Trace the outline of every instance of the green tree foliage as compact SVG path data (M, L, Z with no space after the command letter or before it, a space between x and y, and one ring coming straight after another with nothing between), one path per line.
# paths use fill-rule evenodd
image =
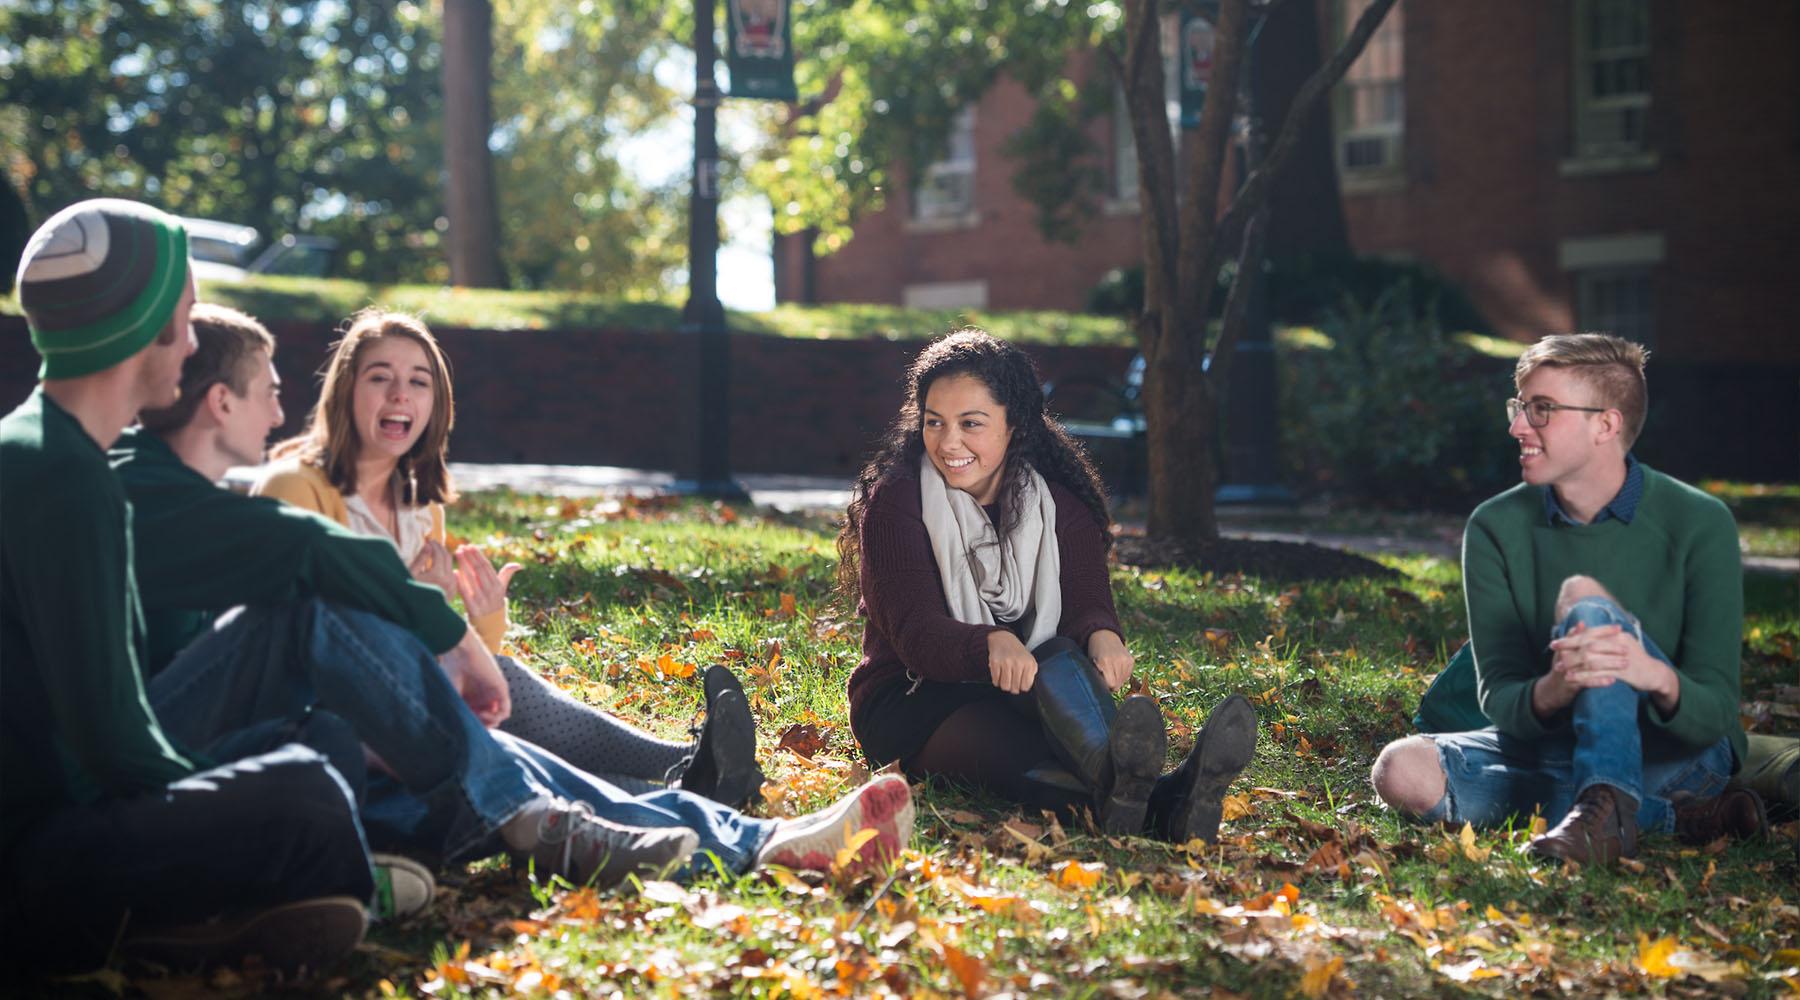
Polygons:
M644 186L627 173L619 158L619 141L673 120L682 98L654 77L654 65L667 55L672 37L657 10L627 2L607 4L593 0L571 5L502 0L496 4L494 45L497 179L507 264L515 283L530 288L578 288L616 296L652 296L671 291L670 275L686 263L686 177L662 187Z
M889 173L896 164L913 172L939 158L953 117L1005 75L1036 98L1039 112L1011 149L1025 167L1017 184L1040 208L1046 232L1066 239L1078 218L1092 211L1099 170L1099 151L1080 126L1111 97L1111 83L1102 72L1071 79L1071 54L1100 48L1121 31L1123 12L1117 3L1058 0L974 0L950 4L934 0L794 0L796 83L805 104L750 168L751 180L774 200L777 230L787 233L818 227L822 252L834 251L849 238L854 219L883 205L901 180Z
M36 220L80 198L108 195L139 198L181 214L249 223L271 237L301 231L337 238L343 275L370 281L443 281L449 276L441 249L444 192L439 14L430 2L268 2L27 0L0 8L0 137L6 139L3 163ZM635 0L588 0L574 7L496 0L494 30L494 141L506 264L520 284L647 296L666 292L669 272L681 262L685 218L672 191L639 189L617 161L617 139L672 115L674 99L653 77L662 14Z

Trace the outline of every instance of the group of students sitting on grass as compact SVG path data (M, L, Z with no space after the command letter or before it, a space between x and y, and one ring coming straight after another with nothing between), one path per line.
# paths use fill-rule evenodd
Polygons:
M267 435L284 422L270 333L249 315L196 302L183 229L175 219L131 201L91 200L58 212L29 241L18 274L19 298L43 364L39 389L0 422L0 844L5 866L4 941L42 967L74 968L123 957L184 969L256 958L284 976L322 968L360 941L368 920L408 916L429 903L433 868L506 853L538 874L610 887L639 872L679 877L765 867L858 873L891 864L912 834L912 780L941 775L1029 807L1090 814L1107 834L1216 840L1223 795L1256 750L1257 715L1241 695L1222 701L1173 769L1160 706L1142 694L1114 701L1135 667L1110 593L1108 504L1090 461L1050 415L1029 357L978 330L959 330L924 347L908 370L904 404L856 484L839 539L839 587L864 620L863 660L849 680L849 724L879 776L824 810L786 820L750 816L762 783L748 701L722 665L703 674L705 714L692 742L664 740L567 696L533 667L500 654L511 574L473 546L448 547L443 505L455 498L445 458L454 400L443 350L417 319L368 309L352 318L326 365L321 395L302 435L279 446L250 498L216 486L228 467L262 464ZM1742 594L1735 524L1719 502L1636 462L1628 450L1644 418L1643 351L1614 337L1547 337L1522 357L1510 413L1525 482L1475 511L1464 552L1479 730L1400 740L1382 753L1373 777L1383 800L1424 820L1492 824L1538 809L1552 825L1533 850L1584 864L1632 854L1638 831L1754 836L1767 826L1755 792L1726 786L1747 755L1736 713Z

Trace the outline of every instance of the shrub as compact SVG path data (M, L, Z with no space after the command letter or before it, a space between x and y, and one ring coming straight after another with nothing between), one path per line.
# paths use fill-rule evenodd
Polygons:
M1447 333L1429 299L1423 309L1410 282L1401 281L1366 305L1347 295L1326 316L1315 337L1286 336L1279 366L1283 459L1302 488L1325 489L1363 501L1414 508L1463 509L1516 479L1516 447L1505 433L1503 401L1509 393L1511 363L1483 354Z

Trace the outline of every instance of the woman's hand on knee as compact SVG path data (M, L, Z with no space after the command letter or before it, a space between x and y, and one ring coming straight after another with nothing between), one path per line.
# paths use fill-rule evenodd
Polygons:
M1006 692L1016 694L1029 690L1034 682L1037 671L1037 661L1017 637L1009 631L999 630L988 633L987 638L991 682L996 687Z
M1118 634L1110 630L1098 630L1090 636L1087 643L1089 657L1098 669L1109 691L1118 691L1130 679L1135 663L1134 658Z

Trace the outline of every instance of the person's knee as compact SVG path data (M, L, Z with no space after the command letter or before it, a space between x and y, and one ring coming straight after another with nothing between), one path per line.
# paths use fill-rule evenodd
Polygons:
M1560 620L1567 617L1578 602L1591 598L1600 598L1616 604L1616 600L1610 592L1594 578L1578 574L1565 579L1559 591L1555 611L1556 618Z
M1442 800L1445 790L1445 780L1435 743L1428 738L1415 736L1389 743L1380 754L1371 771L1371 782L1378 796L1390 807L1415 816L1426 814Z

